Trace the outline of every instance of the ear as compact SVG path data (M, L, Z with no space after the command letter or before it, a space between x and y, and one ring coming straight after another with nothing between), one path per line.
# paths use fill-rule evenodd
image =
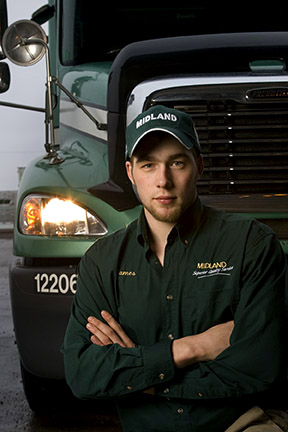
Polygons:
M133 175L132 163L129 161L128 161L125 163L127 175L132 184L135 184L134 180Z

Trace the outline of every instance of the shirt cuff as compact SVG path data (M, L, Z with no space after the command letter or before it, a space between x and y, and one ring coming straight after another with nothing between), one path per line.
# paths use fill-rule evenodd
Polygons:
M143 347L143 353L144 369L147 382L147 386L152 386L163 383L172 379L174 375L174 366L171 349L171 345L172 341L168 340L169 341L164 340L150 346Z

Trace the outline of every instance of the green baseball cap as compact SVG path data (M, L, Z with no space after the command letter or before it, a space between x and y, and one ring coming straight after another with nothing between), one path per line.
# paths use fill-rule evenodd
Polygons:
M201 153L201 150L196 130L194 124L190 115L184 112L160 105L157 105L150 108L136 117L126 130L126 159L130 158L141 140L145 136L149 133L155 131L161 131L169 133L179 141L185 148L190 149L194 147Z

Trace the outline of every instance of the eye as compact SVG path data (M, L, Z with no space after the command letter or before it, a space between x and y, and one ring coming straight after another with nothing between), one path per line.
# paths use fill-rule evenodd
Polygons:
M150 169L153 167L153 164L151 163L146 163L141 166L142 169L147 169L145 170Z
M173 161L171 165L174 167L178 168L182 168L184 165L184 161L176 160L177 161Z

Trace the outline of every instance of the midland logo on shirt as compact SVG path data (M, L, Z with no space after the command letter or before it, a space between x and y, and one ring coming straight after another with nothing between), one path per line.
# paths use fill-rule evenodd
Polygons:
M197 266L192 275L198 279L216 276L231 276L234 266L229 265L226 261L216 261L214 262L199 262L198 261Z

